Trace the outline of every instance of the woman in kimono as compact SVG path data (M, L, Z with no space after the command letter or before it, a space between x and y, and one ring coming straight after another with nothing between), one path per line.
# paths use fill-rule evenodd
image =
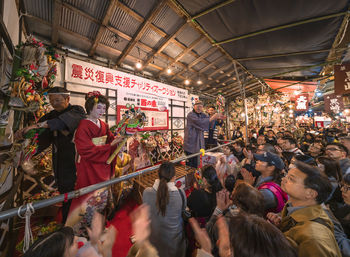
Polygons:
M105 112L109 105L107 98L102 96L98 91L88 93L85 105L87 115L86 119L81 120L74 137L74 141L76 148L77 155L76 157L77 179L75 187L76 190L87 186L105 181L110 179L114 172L115 163L107 164L107 160L122 139L121 137L115 138L109 129L108 125L99 119ZM109 195L109 188L103 188L77 198L73 199L67 220L66 225L73 227L77 235L87 236L85 228L90 226L94 210L102 214L106 206Z

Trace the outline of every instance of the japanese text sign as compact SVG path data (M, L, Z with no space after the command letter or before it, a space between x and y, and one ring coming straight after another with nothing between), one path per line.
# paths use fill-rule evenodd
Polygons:
M165 111L164 110L168 109L168 99L164 97L160 97L152 95L146 94L131 91L127 91L117 90L118 105L122 105L125 106L128 104L132 104L136 107L141 107L152 108Z
M334 86L335 94L337 95L341 95L346 93L350 93L350 63L345 63L341 65L335 65L334 68Z
M343 98L339 95L332 94L324 96L325 110L327 112L332 112L335 114L337 114L344 110Z
M306 111L308 108L308 94L302 94L298 95L295 99L295 110L298 111Z
M180 101L187 101L188 91L183 89L178 88L162 83L137 76L116 70L111 69L71 58L66 58L65 69L65 78L66 82L76 83L90 86L108 88L136 92L149 94L164 98L172 99Z

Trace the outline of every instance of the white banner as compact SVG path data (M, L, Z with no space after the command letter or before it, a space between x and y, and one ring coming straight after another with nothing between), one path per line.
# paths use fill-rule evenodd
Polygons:
M177 100L180 101L187 101L188 94L187 90L178 88L162 83L119 71L107 68L101 66L70 58L66 58L65 69L65 81L90 86L108 88L116 89L124 91L129 91L151 94L159 97Z
M168 99L164 97L160 97L153 95L141 93L130 91L118 90L117 93L118 105L122 105L125 106L128 104L134 104L135 106L136 107L153 108L163 111L168 109Z

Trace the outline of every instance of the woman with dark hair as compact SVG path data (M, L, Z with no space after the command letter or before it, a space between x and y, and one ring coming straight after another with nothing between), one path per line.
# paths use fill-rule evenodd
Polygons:
M175 179L175 168L173 163L167 162L163 162L158 171L159 179L156 180L153 187L145 189L143 193L143 202L150 206L151 230L150 241L156 248L160 257L181 257L185 256L186 246L183 225L182 212L183 206L186 206L186 196L183 190L176 187L174 183Z
M299 161L307 164L313 166L317 166L317 164L314 158L308 155L296 154L292 157L292 158L288 167L288 169L291 169L295 167L294 164L297 161Z
M187 202L188 202L187 206L191 211L193 217L199 217L203 218L207 221L210 217L215 209L216 203L216 193L223 189L216 172L215 168L212 166L206 166L202 168L201 173L202 178L201 189L195 189L189 196Z
M200 257L204 256L208 257L213 256L228 257L234 256L245 257L298 257L295 246L295 245L288 240L279 229L259 216L244 213L240 213L225 220L222 217L218 219L217 225L218 231L218 240L214 242L211 242L206 232L200 229L200 228L194 219L190 219L190 223L194 230L201 249L198 252ZM217 245L219 249L212 256L211 252L212 247Z
M105 113L109 105L107 98L103 96L95 90L87 95L85 106L88 115L86 119L81 120L75 134L74 138L77 154L76 158L77 178L75 189L79 189L94 184L109 180L114 172L115 163L107 164L107 160L122 139L121 137L115 138L109 129L108 125L99 118ZM96 211L103 214L109 197L110 197L108 188L103 188L74 199L73 198L66 224L72 227L77 235L87 237L86 227L90 226L92 220L93 212Z
M228 222L231 217L244 213L246 215L250 214L254 214L262 217L264 213L264 199L262 194L255 188L247 183L238 181L232 193L222 191L217 194L217 205L210 219L206 225L206 229L214 247L212 252L214 256L219 256L218 248L215 246L219 236L217 226L216 226L218 218L222 213Z
M230 242L234 256L245 257L259 256L260 257L298 257L295 249L281 231L273 225L262 218L255 215L240 214L230 218L228 225L230 233Z
M79 250L78 245L77 239L74 235L72 227L64 227L59 230L52 233L35 241L31 246L25 253L22 257L61 257L76 256Z
M250 173L244 169L242 169L241 173L245 181L254 186L263 194L264 200L264 208L266 213L270 212L279 213L283 208L288 199L287 194L282 190L280 186L282 177L282 171L284 168L284 164L281 158L277 155L269 152L264 153L259 155L258 154L254 154L256 161L255 169L262 174L257 178L253 177L251 173Z

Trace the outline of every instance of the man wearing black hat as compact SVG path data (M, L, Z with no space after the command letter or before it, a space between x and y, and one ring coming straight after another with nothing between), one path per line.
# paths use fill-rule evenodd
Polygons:
M74 190L76 178L75 155L75 146L72 141L74 133L81 119L85 118L85 110L80 106L69 104L70 98L70 94L66 89L59 87L53 87L48 91L49 101L54 110L46 114L39 120L37 124L30 126L16 132L15 137L17 139L23 138L24 134L31 129L38 128L48 128L38 136L38 153L44 150L52 144L52 157L53 169L58 190L61 194L69 192ZM62 205L62 223L65 222L69 209L70 201Z

